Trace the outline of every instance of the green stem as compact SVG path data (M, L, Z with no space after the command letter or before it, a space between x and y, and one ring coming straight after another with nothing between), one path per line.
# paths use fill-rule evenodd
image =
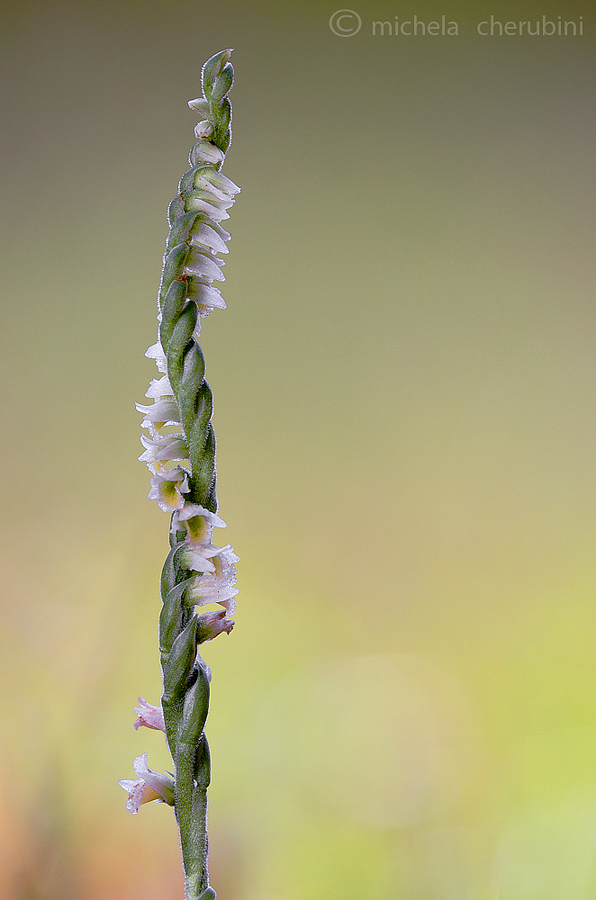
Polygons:
M167 373L178 409L189 460L187 503L197 504L213 514L217 512L215 460L215 438L211 420L213 404L211 389L205 379L204 355L195 337L198 317L218 293L207 284L216 261L208 247L198 250L192 240L195 228L203 228L209 241L227 235L211 217L218 208L204 198L204 186L211 178L220 185L233 184L218 173L231 139L231 107L227 95L233 80L233 70L229 60L230 51L223 51L210 59L202 69L203 98L195 103L210 124L208 140L201 138L190 153L190 170L182 177L178 194L169 206L170 232L167 243L158 302L160 314L159 340L167 361ZM194 575L180 559L185 547L186 532L179 530L171 537L172 549L163 568L161 590L163 605L160 621L160 647L164 684L162 702L168 743L175 766L175 813L179 828L185 877L185 900L214 900L215 893L208 883L207 789L210 781L210 754L204 730L209 700L209 677L196 649L201 636L197 618L185 595ZM200 274L207 271L207 282Z
M180 831L183 862L186 876L185 885L185 900L196 900L209 886L208 866L207 799L207 789L210 778L210 762L208 750L203 753L203 747L207 747L206 740L203 734L199 747L184 743L178 745L176 760L176 788L175 809ZM197 775L195 777L195 761L198 755L202 758Z

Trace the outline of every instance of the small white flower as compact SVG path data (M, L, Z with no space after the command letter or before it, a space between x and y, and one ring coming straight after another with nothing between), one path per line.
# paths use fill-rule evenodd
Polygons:
M147 349L145 356L155 360L158 369L162 374L167 374L167 367L166 358L160 342L158 341Z
M204 605L214 602L223 606L232 614L235 609L235 602L233 598L237 595L238 591L234 586L236 582L236 573L235 564L240 559L229 544L219 548L211 544L198 549L186 550L183 555L184 564L193 571L201 573L191 584L190 591L193 602L197 605Z
M229 209L233 204L234 198L214 185L202 176L198 176L195 180L195 189L200 191L200 195L206 200L219 206L224 209Z
M220 191L208 182L201 182L200 179L196 179L199 183L193 192L193 198L205 201L219 210L228 210L234 204L234 198Z
M226 309L226 304L220 291L212 286L202 279L193 277L188 283L187 294L187 298L196 302L200 316L205 317L213 308Z
M234 564L240 561L240 557L235 553L234 549L231 544L226 544L224 547L220 548L219 556L221 560L221 564L224 565L234 566Z
M190 588L190 596L196 605L201 606L211 603L217 603L222 606L232 615L235 611L236 605L235 596L239 593L235 586L237 579L235 564L240 559L229 544L219 549L219 552L209 558L213 569L203 570L203 574L196 577Z
M183 508L185 501L183 494L189 491L189 487L187 473L178 466L173 468L154 473L150 483L149 500L155 499L162 510L171 513Z
M149 417L152 422L172 422L176 419L179 419L179 411L176 403L173 397L161 397L152 404L146 406L135 402L136 410Z
M183 555L185 565L193 571L204 573L215 573L215 566L210 560L209 556L216 556L218 548L211 545L203 547L199 550L195 549L185 551Z
M225 154L212 143L205 141L201 141L193 148L192 155L198 161L202 161L216 165L223 161Z
M231 236L229 232L225 230L222 226L214 221L209 219L206 217L202 217L196 220L189 233L191 239L205 226L214 231L225 242L230 240Z
M236 607L236 602L234 598L239 592L234 586L237 582L235 563L239 562L239 557L235 552L231 545L227 544L221 550L217 557L213 558L213 562L215 569L215 574L219 584L219 592L215 602L224 607L230 615L234 614Z
M222 220L229 218L229 214L225 210L231 206L233 202L230 202L226 205L219 201L209 202L201 196L197 195L195 196L189 196L186 201L186 205L189 211L195 211L204 213L211 218L214 222L218 223Z
M198 504L194 503L189 503L179 515L178 517L180 521L187 521L197 516L201 516L213 527L226 528L226 524L217 514L210 511Z
M215 257L209 250L202 250L198 247L192 246L185 265L185 274L201 276L210 281L224 281L225 277L221 271L224 262Z
M145 417L141 423L141 427L148 429L153 437L157 437L162 427L169 425L180 425L180 415L179 410L174 398L161 398L150 405L135 404L137 411L143 413Z
M153 379L150 384L145 396L155 400L169 398L173 397L173 391L169 379L167 375L163 375L160 379Z
M210 183L223 190L230 196L236 196L242 189L223 173L214 169L208 172L206 171L201 174L201 177L210 182Z
M226 523L216 514L211 512L198 504L188 503L183 508L174 514L171 526L172 534L184 527L187 533L187 545L192 548L200 548L212 542L213 527L226 528Z
M195 137L199 140L209 139L212 137L214 130L212 123L206 120L202 120L195 127L194 131Z
M189 592L189 597L196 606L204 606L214 602L226 607L230 613L234 612L232 600L239 592L235 585L237 580L235 566L221 567L221 556L217 556L213 558L214 572L206 573L196 577L192 583Z
M210 249L215 252L227 254L229 251L226 245L225 240L229 238L229 234L220 228L216 229L211 225L206 224L203 220L199 220L191 230L190 235L192 245L202 245ZM222 236L221 232L228 237L226 238Z
M142 444L146 449L139 459L148 463L159 462L168 460L172 460L176 461L188 459L188 447L182 435L178 434L166 435L153 438L142 435L140 439Z
M224 175L213 170L208 172L202 172L197 177L195 181L195 187L202 188L209 192L216 198L222 200L233 199L240 189L237 185Z
M123 779L118 782L121 787L127 791L129 795L126 806L127 810L133 814L137 814L141 805L155 800L173 806L174 802L174 784L171 777L154 771L149 768L147 762L147 754L145 753L133 760L133 768L138 780Z

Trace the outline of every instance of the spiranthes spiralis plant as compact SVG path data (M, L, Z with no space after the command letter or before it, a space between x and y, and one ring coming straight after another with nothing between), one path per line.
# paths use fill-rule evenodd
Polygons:
M150 770L145 752L132 763L137 779L119 781L128 793L127 810L136 814L142 804L153 800L172 805L179 825L185 881L185 900L214 900L216 893L208 884L207 790L210 780L210 755L204 728L208 710L211 672L198 651L198 645L232 629L235 605L237 557L230 545L220 547L213 545L213 528L226 526L217 513L215 457L215 437L211 421L213 404L211 388L205 379L205 361L198 341L201 320L216 308L225 309L225 302L213 282L224 280L221 269L229 235L219 223L226 218L239 188L220 171L231 139L231 106L227 95L234 81L229 49L210 58L202 68L202 96L188 103L200 116L187 170L168 209L169 234L167 239L158 298L158 340L145 354L154 359L161 376L152 381L146 394L151 403L136 406L143 415L142 457L152 473L149 496L171 515L170 548L161 576L162 607L159 624L159 643L164 690L159 707L139 698L136 725L164 731L175 768L173 776ZM199 614L196 608L215 604L215 609Z

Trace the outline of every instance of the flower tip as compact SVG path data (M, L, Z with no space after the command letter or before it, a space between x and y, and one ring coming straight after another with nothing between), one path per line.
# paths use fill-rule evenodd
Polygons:
M232 49L226 49L215 54L203 64L201 75L204 96L213 99L213 91L216 79L224 75L224 93L218 95L218 101L225 95L232 85L233 77L232 67L229 65Z

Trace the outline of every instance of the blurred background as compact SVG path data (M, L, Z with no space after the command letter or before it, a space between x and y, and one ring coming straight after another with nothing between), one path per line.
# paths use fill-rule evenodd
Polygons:
M359 33L338 36L328 22L341 2L59 2L7 2L1 12L2 130L2 505L0 900L182 900L176 827L170 809L153 803L131 818L117 779L132 777L132 758L147 750L153 769L171 766L161 734L132 729L137 695L157 703L161 691L157 651L158 578L167 550L168 519L146 496L149 476L139 456L140 417L135 410L156 370L143 354L155 337L155 299L166 232L165 209L187 164L196 119L185 103L199 94L200 64L223 47L234 47L234 139L224 171L243 188L231 215L225 314L215 311L204 324L202 341L216 404L220 511L239 556L240 598L234 633L204 647L214 673L208 730L214 764L210 806L212 880L220 900L586 900L596 897L596 465L594 254L594 9L590 3L351 0L344 30L361 20ZM573 21L584 35L479 35L477 23ZM373 33L373 21L412 21L457 23L457 35Z

